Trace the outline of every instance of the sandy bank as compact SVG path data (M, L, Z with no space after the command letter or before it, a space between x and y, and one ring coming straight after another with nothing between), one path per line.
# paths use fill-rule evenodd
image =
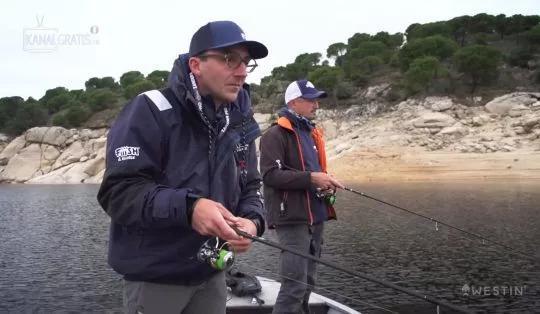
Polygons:
M448 181L471 180L499 180L504 181L527 180L540 180L540 151L525 151L486 153L482 154L476 153L430 152L411 149L389 149L366 150L354 151L329 162L329 171L343 181L353 181L357 182L372 181Z

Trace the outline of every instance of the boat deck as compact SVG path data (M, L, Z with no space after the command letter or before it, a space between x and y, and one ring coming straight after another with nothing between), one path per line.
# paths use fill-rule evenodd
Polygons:
M262 291L258 295L259 298L264 301L264 305L259 305L254 298L248 296L244 297L238 297L229 292L227 304L227 313L232 314L246 314L251 313L255 314L264 313L271 313L280 288L280 283L274 280L262 277L257 277L261 283ZM342 304L328 298L312 292L309 301L310 309L312 314L360 314L360 312L354 310Z

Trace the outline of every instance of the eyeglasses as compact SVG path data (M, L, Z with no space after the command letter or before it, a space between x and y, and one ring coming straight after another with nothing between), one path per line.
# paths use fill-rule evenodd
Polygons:
M220 60L225 62L229 68L233 70L238 68L243 62L246 67L246 72L249 73L253 72L258 65L255 59L251 59L250 57L243 58L240 54L233 52L222 54L204 54L197 57L201 58L205 58L212 57Z

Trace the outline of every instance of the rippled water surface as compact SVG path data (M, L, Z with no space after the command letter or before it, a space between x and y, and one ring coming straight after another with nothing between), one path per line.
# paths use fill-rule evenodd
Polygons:
M354 271L363 273L480 312L499 312L532 313L540 310L540 262L512 254L505 250L404 212L348 192L339 192L337 205L338 220L326 224L323 258ZM41 186L16 185L1 185L0 190L0 312L120 312L122 281L106 264L108 218L94 199L99 187L92 185ZM478 234L486 235L491 239L531 255L537 254L540 243L540 182L460 182L448 183L367 184L352 187L389 202L441 220ZM319 292L367 313L435 313L434 308L427 302L321 265L319 269ZM244 270L276 279L279 251L256 243L252 252L239 257L238 264ZM271 230L264 237L275 241L275 236Z

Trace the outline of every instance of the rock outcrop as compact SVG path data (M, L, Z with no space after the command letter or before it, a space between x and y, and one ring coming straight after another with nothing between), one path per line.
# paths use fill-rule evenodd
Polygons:
M353 105L346 109L318 110L317 123L323 128L327 142L328 160L336 160L351 153L369 150L381 152L376 154L379 158L391 160L397 158L394 153L382 153L408 148L426 152L471 153L492 153L540 151L540 93L511 93L494 99L483 106L466 106L449 97L429 97L422 99L410 99L391 107L390 111L380 113L378 109L391 106L377 98L387 92L387 86L381 85L367 90L363 97L367 102L363 105ZM0 182L53 184L70 183L101 183L105 166L106 128L94 129L69 130L59 127L38 127L30 129L7 144L5 139L0 154ZM257 113L255 118L263 130L271 124L272 115ZM474 104L481 99L473 99Z
M107 128L93 130L87 129L78 130L74 129L69 130L64 128L56 127L36 127L28 130L22 135L11 141L0 154L0 182L27 183L56 184L77 183L97 183L101 181L105 164L105 149Z
M448 97L428 97L424 99L410 99L393 107L394 110L368 117L356 113L364 111L360 108L352 107L346 110L322 110L318 113L319 123L324 129L327 140L329 159L333 160L355 150L385 148L420 148L426 151L436 151L462 153L483 153L525 151L540 151L540 105L538 101L540 93L511 93L497 98L483 106L467 107ZM513 110L518 110L520 114L512 114Z

